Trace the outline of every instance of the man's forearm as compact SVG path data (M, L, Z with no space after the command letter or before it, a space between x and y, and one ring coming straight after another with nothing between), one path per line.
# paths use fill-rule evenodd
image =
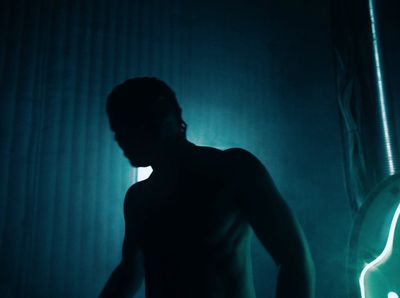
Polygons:
M314 266L312 262L310 262L300 265L294 264L290 264L282 265L279 270L278 280L277 287L277 292L276 297L279 298L315 298L315 271Z
M119 264L112 273L101 293L99 298L131 298L136 292L139 288L143 279L143 275L138 270L134 270L128 269L123 264Z

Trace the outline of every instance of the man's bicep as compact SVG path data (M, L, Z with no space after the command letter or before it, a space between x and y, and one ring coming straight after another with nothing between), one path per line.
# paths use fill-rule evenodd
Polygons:
M303 257L304 251L304 239L300 227L288 206L281 196L273 190L250 193L246 200L252 201L243 210L257 237L266 249L271 255L277 264L291 263L296 262Z
M252 227L257 237L266 249L271 255L277 264L282 264L288 262L295 262L302 258L306 248L303 234L299 225L288 206L277 189L269 173L259 160L249 152L243 151L238 154L238 165L244 172L238 184L240 188L239 195L239 204L242 213Z

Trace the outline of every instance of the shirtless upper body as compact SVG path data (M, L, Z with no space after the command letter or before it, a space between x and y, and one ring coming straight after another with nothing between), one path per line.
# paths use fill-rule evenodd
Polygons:
M184 139L171 145L163 144L162 152L147 150L150 154L141 154L129 138L124 139L124 131L113 125L117 141L132 164L136 166L140 163L139 156L144 160L148 157L154 162L153 173L148 179L134 184L128 190L124 201L125 233L121 262L113 272L99 297L132 297L144 279L145 283L146 298L256 298L253 283L250 248L251 236L253 231L280 268L277 289L277 297L290 297L309 298L313 297L314 274L312 261L307 244L300 227L277 190L266 169L256 157L244 149L234 148L223 151L215 148L198 146Z
M238 192L227 168L221 164L228 154L215 149L198 148L193 145L198 156L177 168L167 176L152 174L149 179L138 183L128 191L126 199L126 219L135 240L127 240L128 251L133 251L128 241L135 241L135 245L142 252L145 272L146 297L153 298L205 297L210 298L251 298L255 297L252 281L252 272L250 254L250 241L251 231L248 223L244 218L236 201Z

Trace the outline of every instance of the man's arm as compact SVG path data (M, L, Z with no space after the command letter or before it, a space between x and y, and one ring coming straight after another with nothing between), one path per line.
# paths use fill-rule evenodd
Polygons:
M240 170L234 178L239 188L239 205L245 218L248 220L258 238L265 248L271 255L276 263L279 267L279 272L277 288L277 297L282 298L310 298L314 297L315 288L315 270L310 251L307 242L300 226L277 190L272 179L267 171L260 161L253 155L245 150L236 148L227 150L232 157L228 160L233 161L235 168Z
M102 291L99 298L113 298L132 297L141 286L143 279L143 267L142 260L137 241L137 235L133 221L133 211L132 209L133 201L138 194L135 186L131 186L125 197L124 206L125 230L125 235L123 243L122 255L122 259L119 265L115 268Z

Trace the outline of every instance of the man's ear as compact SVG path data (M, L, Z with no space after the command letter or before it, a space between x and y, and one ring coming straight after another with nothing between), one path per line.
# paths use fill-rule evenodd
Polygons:
M162 139L166 139L172 137L176 135L179 128L177 124L177 120L173 106L167 98L161 96L157 98L152 107L153 111L154 122L155 122L159 129L160 136Z

